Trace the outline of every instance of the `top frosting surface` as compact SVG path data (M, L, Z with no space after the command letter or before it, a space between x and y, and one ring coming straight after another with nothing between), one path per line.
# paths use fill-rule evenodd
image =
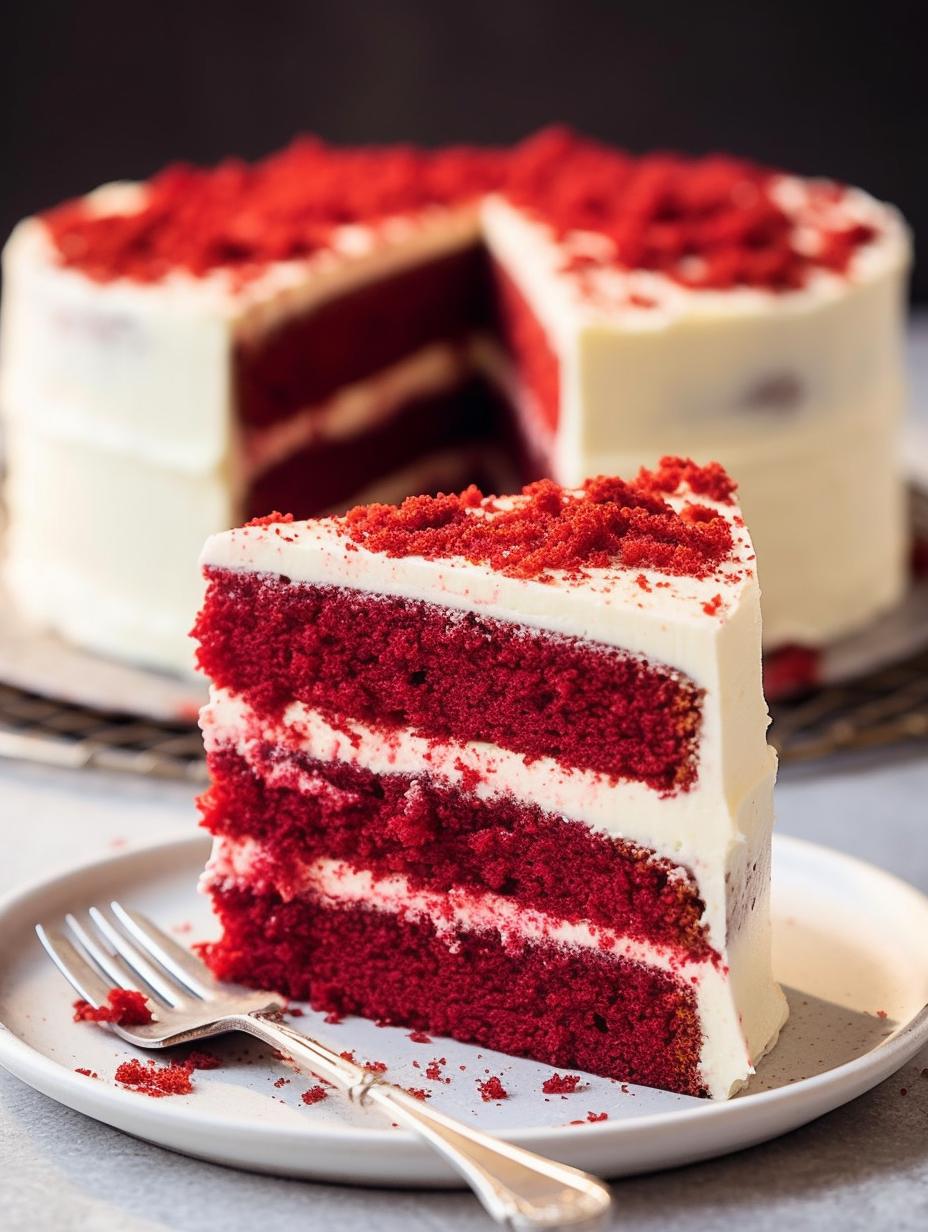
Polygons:
M474 485L460 493L412 496L397 505L373 504L356 507L344 515L301 524L277 512L255 519L233 535L257 531L288 544L298 544L312 526L325 527L346 555L359 550L391 559L462 563L515 579L562 585L588 580L597 573L640 571L703 581L722 574L721 567L737 561L736 533L743 525L734 502L735 484L718 463L699 465L688 459L666 456L654 470L642 469L633 481L603 476L589 479L578 489L568 489L549 479L527 485L518 496L484 496ZM643 590L651 588L642 572L638 583Z
M167 168L117 205L93 195L63 204L42 216L59 262L103 283L123 277L150 284L179 271L198 278L221 270L242 286L278 263L304 260L329 247L353 225L376 233L398 219L409 219L497 192L546 226L564 250L564 271L582 280L594 270L651 270L691 289L723 290L740 285L778 292L799 288L816 272L846 273L855 254L879 238L881 207L863 209L859 194L828 181L799 181L747 160L718 155L692 159L663 153L634 156L562 129L548 129L508 151L459 148L427 151L408 146L338 149L308 137L253 165L231 159L209 170L180 165Z
M678 576L707 577L732 553L731 525L718 511L694 499L673 508L664 497L687 487L693 496L730 503L735 485L718 463L700 467L686 459L664 457L656 471L642 470L631 483L615 477L596 477L573 491L547 479L526 486L520 499L485 497L474 486L457 495L413 496L398 505L376 504L352 508L337 525L349 541L386 556L432 559L463 559L513 577L545 581L583 576L586 571L620 564L626 568L646 568Z

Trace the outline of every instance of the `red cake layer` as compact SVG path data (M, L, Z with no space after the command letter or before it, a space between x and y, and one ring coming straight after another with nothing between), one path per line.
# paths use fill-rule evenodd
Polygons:
M546 332L514 282L497 262L492 266L493 310L495 329L503 344L516 366L521 384L525 387L542 423L549 431L553 431L558 423L560 404L560 364L549 343Z
M411 399L384 419L355 435L316 440L262 473L253 483L246 497L246 518L265 516L270 509L285 507L301 520L346 505L370 484L442 450L461 449L460 483L475 482L476 471L464 447L488 440L508 411L494 391L483 381L475 378L449 390ZM426 483L421 486L422 491L436 490Z
M212 785L199 800L205 827L213 834L260 841L263 871L279 888L287 885L298 868L324 856L357 864L379 876L402 874L413 887L445 892L458 885L476 893L489 892L559 919L590 922L632 938L678 949L686 958L703 961L714 956L701 921L704 908L694 881L685 871L631 843L595 832L580 822L565 819L509 797L480 798L473 792L422 775L382 774L341 762L321 762L265 742L249 749L251 765L229 748L211 752L208 761Z
M309 898L283 903L276 895L255 895L244 888L215 891L212 899L225 931L221 941L204 948L207 960L218 978L276 990L311 1002L316 1008L343 1014L352 1013L469 1042L557 1066L695 1095L704 1093L699 1074L701 1035L692 987L670 976L593 950L568 949L545 943L503 944L496 932L437 934L429 921L360 907L330 906Z
M485 257L475 245L371 281L291 317L269 333L237 346L234 364L239 419L249 425L262 425L282 419L296 411L322 402L343 386L361 381L430 344L463 337L486 318L487 285Z
M259 714L279 715L293 699L323 710L330 716L347 716L390 728L411 727L429 737L492 743L532 758L552 757L569 766L595 770L617 778L637 780L665 793L688 789L696 778L701 691L679 673L617 649L418 601L326 586L295 584L275 576L207 567L208 592L195 628L200 668L219 686L241 694Z

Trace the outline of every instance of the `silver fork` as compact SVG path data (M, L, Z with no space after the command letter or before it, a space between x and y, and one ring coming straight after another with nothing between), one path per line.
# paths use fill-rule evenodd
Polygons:
M325 1045L298 1032L278 1019L287 998L216 981L203 963L144 916L113 901L108 910L90 907L84 920L67 914L64 929L37 925L36 934L56 966L80 996L95 1006L103 1005L112 986L137 989L147 995L154 1020L149 1024L129 1027L114 1025L112 1029L133 1046L155 1050L238 1030L256 1037L281 1052L285 1058L336 1085L360 1106L379 1105L395 1121L416 1131L463 1176L489 1214L500 1223L513 1228L545 1228L573 1226L602 1217L610 1207L610 1190L595 1177L494 1138L430 1107L374 1072L345 1059Z

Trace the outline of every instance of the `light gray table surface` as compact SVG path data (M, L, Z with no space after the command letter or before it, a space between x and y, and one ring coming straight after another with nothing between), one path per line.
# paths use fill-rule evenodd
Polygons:
M415 1232L420 1229L479 1230L491 1226L470 1195L349 1188L267 1178L197 1162L135 1140L58 1105L0 1071L0 1228L8 1232L150 1232L247 1232L268 1226L352 1231ZM615 1184L615 1226L687 1232L721 1229L871 1232L928 1228L928 1049L901 1072L861 1099L779 1140L724 1159ZM189 788L84 772L76 774L8 763L0 766L0 893L41 874L46 867L106 854L115 840L142 841L192 832L196 820ZM928 892L928 759L924 744L784 771L778 789L778 830L844 849L899 874ZM928 408L928 321L912 340L917 407Z

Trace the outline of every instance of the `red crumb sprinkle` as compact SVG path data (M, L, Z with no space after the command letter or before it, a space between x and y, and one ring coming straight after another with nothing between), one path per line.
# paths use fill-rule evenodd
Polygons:
M101 282L124 276L143 282L159 281L176 268L199 277L219 268L231 271L237 283L246 283L273 262L306 258L331 244L336 226L355 223L377 224L381 219L471 198L501 185L506 157L498 151L462 148L426 151L411 146L336 148L308 135L252 166L232 158L208 170L181 164L170 166L147 182L141 208L131 213L101 214L79 199L58 207L43 216L62 262Z
M579 1075L562 1075L555 1073L542 1084L542 1091L546 1094L568 1094L574 1092L581 1080Z
M91 1069L82 1067L76 1067L74 1071L79 1074L90 1078L97 1079L99 1076L96 1071L92 1071Z
M884 1010L880 1009L876 1011L876 1016L882 1020L886 1020L888 1017L888 1013Z
M638 157L559 127L551 127L509 150L450 148L428 151L407 145L339 149L308 135L253 165L231 158L208 170L177 163L148 180L135 210L105 213L83 200L70 201L43 215L60 261L103 283L121 276L154 283L178 268L198 278L220 268L230 272L235 286L246 283L274 262L304 259L332 244L339 225L360 224L378 228L386 218L473 199L489 191L502 191L519 208L543 220L559 239L591 231L609 241L603 257L569 256L566 267L580 274L594 266L653 270L696 290L749 286L780 293L803 285L815 268L844 273L857 249L875 238L876 228L840 213L843 188L829 181L806 181L800 212L788 212L775 191L780 173L744 159L716 154L694 158L659 152ZM646 308L652 299L630 287L628 300ZM814 246L795 242L800 229L815 233Z
M594 1123L603 1122L609 1119L606 1112L595 1113L591 1112L587 1112L586 1121L590 1123Z
M340 1051L339 1056L344 1060L354 1064L358 1064L356 1057L353 1051L350 1050Z
M424 1044L433 1042L430 1036L422 1031L416 1030L408 1034L408 1038L415 1043L420 1043Z
M404 1088L407 1094L419 1100L426 1100L431 1098L431 1093L421 1088L417 1088L407 1087L409 1088Z
M730 500L735 485L716 462L702 468L687 459L665 457L656 472L642 470L633 482L603 476L586 481L580 491L567 489L547 479L523 487L523 499L510 508L500 508L493 497L486 498L473 485L459 494L408 497L400 506L378 504L355 507L339 522L342 532L367 549L394 557L421 556L428 559L460 557L511 576L545 581L553 569L578 577L584 569L619 565L651 569L679 576L707 577L732 551L732 535L727 520L710 510L693 517L676 511L662 498L686 483L692 491L723 501Z
M722 595L716 594L712 599L702 604L702 608L705 614L711 616L716 615L722 605Z
M143 1025L151 1022L153 1017L145 996L136 990L113 988L107 992L107 1004L96 1007L84 1000L78 1000L73 1003L74 1014L73 1021L78 1022L85 1021L123 1025Z
M214 1054L208 1052L198 1051L192 1051L186 1058L183 1064L189 1069L194 1070L211 1070L221 1067L222 1063L221 1059Z
M560 238L579 232L594 232L610 240L611 255L595 260L584 255L574 259L574 268L601 265L658 271L677 282L698 289L726 289L740 284L780 293L802 285L816 267L844 273L856 249L875 238L875 228L841 216L834 220L834 210L844 191L832 182L806 182L807 203L798 215L788 214L776 194L777 172L746 160L717 154L692 159L662 152L637 157L558 127L546 129L523 143L513 154L505 191L514 204L541 217ZM816 233L819 241L812 252L796 243L795 230L800 220Z
M498 1076L493 1075L482 1082L478 1081L477 1086L483 1101L488 1102L507 1099L509 1095Z
M304 1012L302 1008L298 1007L290 1007L288 1006L285 1012L289 1017L298 1018L304 1016Z
M369 1061L365 1062L363 1067L370 1072L379 1073L383 1073L387 1071L388 1067L386 1063L377 1059L376 1061Z
M443 1067L447 1064L447 1060L444 1056L430 1061L425 1071L426 1078L431 1081L446 1083L450 1083L451 1079L443 1076Z
M324 1017L323 1021L327 1024L332 1025L337 1025L343 1021L343 1015L334 1010L328 1012ZM379 1023L376 1025L385 1025Z
M261 527L284 523L288 524L294 522L294 517L292 513L281 513L277 511L272 511L271 513L254 518L245 523L243 528Z
M303 1103L307 1105L313 1105L322 1101L328 1098L328 1094L322 1086L316 1085L303 1092L300 1097Z
M115 1080L122 1085L153 1098L193 1093L194 1088L191 1078L191 1069L185 1064L171 1064L159 1067L151 1059L146 1063L133 1059L119 1065L115 1072Z
M279 1077L273 1084L274 1088L280 1089L284 1086L290 1084L290 1079Z

